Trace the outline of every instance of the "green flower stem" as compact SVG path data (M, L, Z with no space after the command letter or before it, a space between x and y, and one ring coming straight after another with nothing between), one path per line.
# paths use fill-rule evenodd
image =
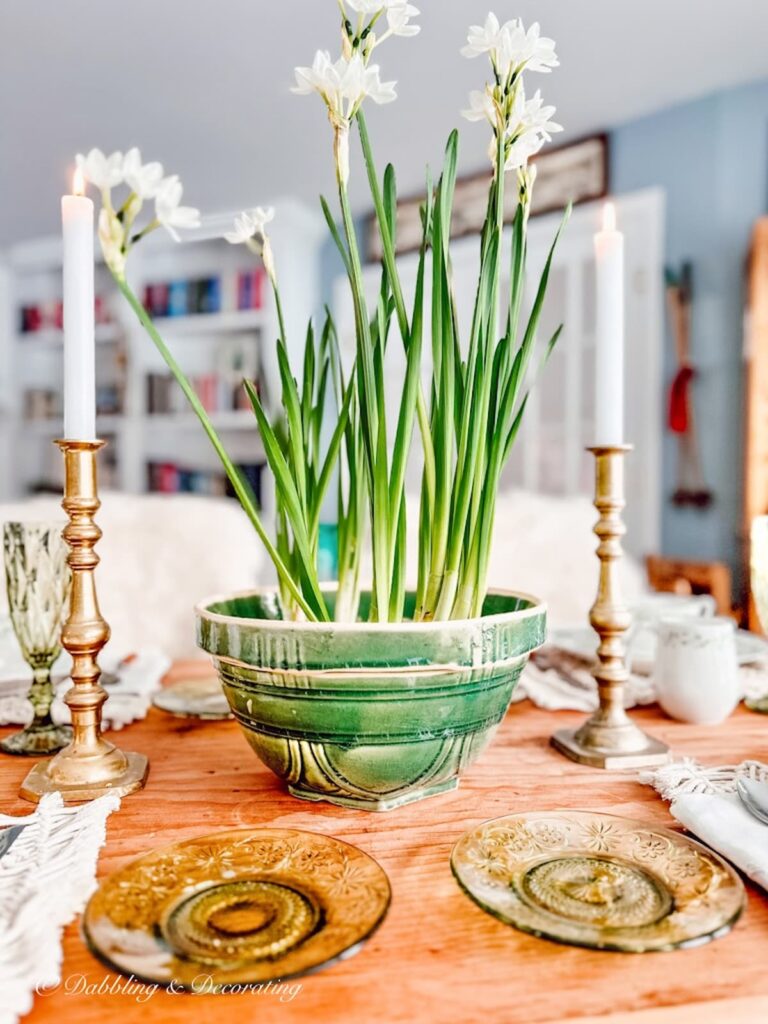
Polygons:
M383 405L377 405L377 395L375 355L366 308L362 268L346 185L338 173L338 187L344 231L349 255L350 279L355 309L358 362L357 375L362 431L367 458L370 498L374 575L373 610L379 621L387 621L389 606L389 581L386 568L389 563L388 522L388 482L386 436L380 428L380 417L383 413Z
M460 528L463 543L469 542L469 552L464 552L459 575L459 587L464 596L450 614L455 618L465 618L478 584L479 537L475 542L476 526L484 533L488 524L477 521L480 510L487 506L484 500L484 490L491 488L495 491L498 482L485 478L488 459L487 446L489 439L493 442L501 425L492 421L491 394L494 377L492 370L498 326L498 313L501 261L499 257L504 226L505 150L503 138L499 138L497 144L497 158L488 225L489 242L488 256L492 263L492 274L488 309L484 313L484 346L480 387L479 429L472 462L471 492L466 521L455 524L456 536ZM450 592L441 596L446 602ZM456 564L454 559L449 568Z
M393 295L401 335L406 351L410 342L411 331L396 262L395 248L385 212L383 199L376 172L365 116L361 108L356 116L368 178L381 237L384 256L384 261ZM430 508L434 508L435 482L435 456L428 413L420 378L416 401L416 407L424 459L424 476Z
M277 571L281 583L310 622L322 617L315 614L296 583L293 575L269 537L259 515L255 498L250 488L228 455L196 393L160 335L146 310L131 289L124 278L113 274L120 290L172 373L201 423L223 466L237 497L260 538Z

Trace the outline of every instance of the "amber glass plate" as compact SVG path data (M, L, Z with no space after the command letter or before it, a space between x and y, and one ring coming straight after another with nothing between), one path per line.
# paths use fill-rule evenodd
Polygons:
M300 976L356 952L383 920L390 901L390 886L384 870L365 852L325 835L293 830L247 829L219 833L191 840L148 853L106 879L87 905L84 917L84 933L91 950L110 967L144 981L195 991L202 985L239 985Z
M576 811L555 811L513 815L489 821L466 833L452 850L452 869L462 889L485 910L508 924L537 936L577 946L628 952L661 951L696 946L725 934L734 925L745 905L744 887L735 871L715 854L697 842L675 832L618 816Z

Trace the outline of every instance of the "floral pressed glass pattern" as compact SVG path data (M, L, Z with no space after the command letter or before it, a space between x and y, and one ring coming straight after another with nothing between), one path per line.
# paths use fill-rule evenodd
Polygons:
M200 837L152 852L107 878L87 906L84 918L85 937L94 953L114 969L143 980L195 991L199 978L220 986L254 984L300 976L355 952L380 924L390 903L390 884L382 868L362 850L326 836L297 830L243 829Z
M744 888L735 871L706 847L676 832L618 816L578 811L554 811L513 815L489 821L466 833L453 848L451 864L460 886L487 912L523 931L567 944L625 952L663 951L698 945L727 933L739 917L745 904Z
M3 529L5 570L10 618L24 658L33 671L33 682L28 695L34 714L33 720L24 730L8 737L0 743L0 749L11 754L37 756L54 753L67 745L72 737L71 727L55 725L51 717L53 694L50 669L61 653L61 628L68 609L71 575L67 564L68 548L61 535L62 525L45 523L6 523Z

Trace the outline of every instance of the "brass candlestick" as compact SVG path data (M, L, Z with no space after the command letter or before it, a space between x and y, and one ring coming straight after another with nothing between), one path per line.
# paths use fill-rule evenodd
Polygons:
M62 533L70 548L68 561L72 574L70 615L62 630L62 646L73 656L72 687L64 698L72 715L73 741L50 761L37 764L22 783L21 796L36 803L45 793L59 792L68 803L88 801L107 793L126 795L144 786L148 771L148 760L143 754L123 752L101 736L101 713L107 694L99 684L101 673L96 658L110 636L109 627L101 615L96 594L94 574L99 558L94 549L102 534L93 519L100 506L97 488L96 456L104 441L56 441L63 454L65 463L65 491L62 505L70 520Z
M599 708L578 730L560 730L553 735L552 743L561 753L580 763L602 768L632 768L666 763L669 749L665 744L647 735L629 719L624 708L624 687L629 677L624 638L632 619L620 597L619 564L623 554L622 539L626 531L621 515L624 506L624 458L632 446L599 446L589 448L596 458L596 491L595 504L600 516L594 530L600 541L596 551L601 564L597 598L590 614L590 622L599 635L598 661L593 673L598 685Z

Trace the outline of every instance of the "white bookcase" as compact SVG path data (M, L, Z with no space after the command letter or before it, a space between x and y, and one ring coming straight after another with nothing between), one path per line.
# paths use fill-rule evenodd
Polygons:
M21 307L55 303L61 299L61 242L55 238L20 244L3 254L0 269L0 500L18 499L40 488L60 488L62 481L61 457L52 442L61 432L63 333L54 327L23 333L20 322ZM97 417L98 434L110 442L101 463L102 486L140 493L150 489L148 464L173 464L195 474L218 473L220 468L215 454L175 384L167 388L172 400L169 412L149 412L149 377L167 373L165 364L115 286L105 265L96 266L96 294L102 296L108 321L97 326L97 391L116 384L119 406ZM232 375L232 389L226 383L226 394L234 396L238 369L249 376L256 366L270 406L275 412L280 401L275 352L277 321L270 289L264 281L262 308L239 310L234 282L239 272L257 269L258 261L244 246L230 246L221 239L178 244L159 231L137 246L129 260L129 280L141 299L148 284L218 277L222 280L222 311L156 318L159 331L190 378ZM296 370L300 367L308 318L316 314L321 302L319 249L324 229L320 216L291 200L278 203L271 236L281 285L290 354ZM252 411L221 401L210 415L234 461L251 464L264 461ZM263 499L268 510L271 498L265 489Z

